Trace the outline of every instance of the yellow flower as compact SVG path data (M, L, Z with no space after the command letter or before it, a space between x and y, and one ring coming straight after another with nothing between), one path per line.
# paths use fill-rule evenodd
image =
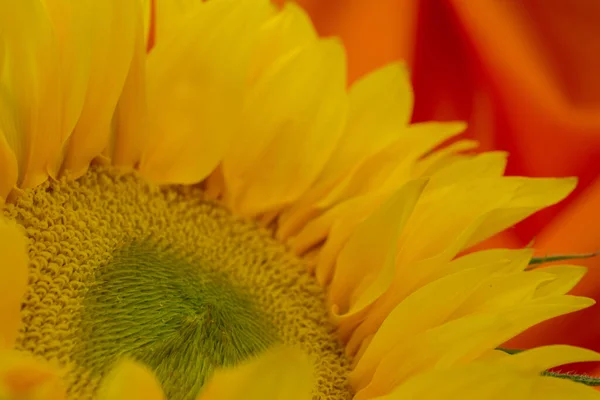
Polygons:
M543 375L544 370L567 363L600 359L593 351L556 345L508 355L496 350L503 342L541 321L592 305L589 299L566 295L585 272L573 265L526 271L532 251L498 249L465 254L468 248L565 197L576 184L572 179L534 179L504 176L505 153L469 154L475 144L465 140L441 146L464 129L463 123L409 124L413 97L404 65L391 64L346 88L344 51L336 39L319 39L303 11L289 4L280 12L265 0L215 0L207 2L157 2L155 47L146 54L147 10L140 0L0 0L0 196L5 204L0 222L0 397L4 399L367 399L598 398L598 393L585 385Z

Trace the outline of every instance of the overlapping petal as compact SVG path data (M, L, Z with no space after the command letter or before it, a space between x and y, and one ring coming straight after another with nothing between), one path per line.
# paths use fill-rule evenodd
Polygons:
M244 1L205 2L197 11L178 22L172 35L157 42L148 57L147 70L147 99L149 119L149 131L143 139L143 147L139 168L142 173L158 183L197 183L207 177L222 159L236 131L243 128L240 122L248 69L254 47L258 38L258 29L274 11L268 1Z
M580 399L600 399L600 393L592 388L566 380L547 377L541 375L545 368L558 366L568 361L599 361L599 356L596 352L565 346L550 346L524 352L514 356L501 357L495 360L475 362L452 369L440 369L416 376L390 394L376 397L380 400L457 398L466 399L497 398L532 399L532 398L555 399L575 398ZM570 354L566 358L563 354Z
M3 1L0 6L3 11L0 16L0 33L2 37L3 63L0 79L0 86L3 99L0 103L3 135L6 141L3 147L4 160L9 147L17 161L18 169L18 185L25 188L35 186L46 180L48 166L61 148L61 118L62 112L60 100L56 101L57 94L61 97L62 90L59 75L59 45L49 15L41 1L26 0L18 3ZM14 163L10 170L14 177Z

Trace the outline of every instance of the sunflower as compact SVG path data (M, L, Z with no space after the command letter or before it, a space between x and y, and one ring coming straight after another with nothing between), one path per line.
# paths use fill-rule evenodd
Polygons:
M279 10L265 0L215 0L207 2L159 2L157 9L139 1L105 0L0 0L0 196L4 202L0 226L0 397L10 399L378 399L500 398L599 398L590 387L542 374L549 368L573 362L600 360L595 352L567 346L548 346L510 355L495 349L508 339L541 321L590 306L590 299L565 295L585 273L579 266L556 266L530 271L531 249L466 252L470 247L539 210L563 199L576 185L573 179L535 179L504 176L505 153L470 154L475 143L461 139L445 147L444 143L464 129L463 123L410 123L412 94L405 66L393 63L346 87L344 50L336 39L319 39L306 15L293 4Z

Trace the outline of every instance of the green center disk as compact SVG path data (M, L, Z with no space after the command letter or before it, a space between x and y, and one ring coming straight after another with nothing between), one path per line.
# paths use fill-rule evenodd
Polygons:
M234 286L214 270L194 261L180 259L172 251L159 249L148 242L129 244L115 254L109 264L99 270L84 299L78 345L73 359L93 374L105 374L119 357L129 357L148 365L156 374L169 400L194 399L215 368L231 366L263 351L276 341L275 329L242 290Z

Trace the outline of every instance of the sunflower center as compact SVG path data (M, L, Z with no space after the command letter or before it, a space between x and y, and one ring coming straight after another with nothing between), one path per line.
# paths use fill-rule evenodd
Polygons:
M112 361L125 354L152 367L169 399L193 399L214 368L233 365L267 348L275 339L274 329L246 295L212 269L189 263L166 250L157 249L151 242L130 244L119 250L108 265L100 269L84 298L81 319L81 343L74 351L75 360L94 373L103 374Z
M349 364L327 315L323 290L309 274L305 261L288 253L285 246L273 239L270 232L230 214L226 209L205 199L201 188L173 186L157 189L134 174L120 174L111 169L96 167L79 179L49 182L26 192L5 209L5 214L23 225L30 239L30 283L22 309L23 324L18 340L18 347L56 364L63 369L70 399L92 399L103 377L120 357L129 357L144 363L156 373L168 400L193 400L216 368L234 365L260 353L276 342L299 347L314 357L316 383L313 392L315 399L347 399L352 397L347 380Z

